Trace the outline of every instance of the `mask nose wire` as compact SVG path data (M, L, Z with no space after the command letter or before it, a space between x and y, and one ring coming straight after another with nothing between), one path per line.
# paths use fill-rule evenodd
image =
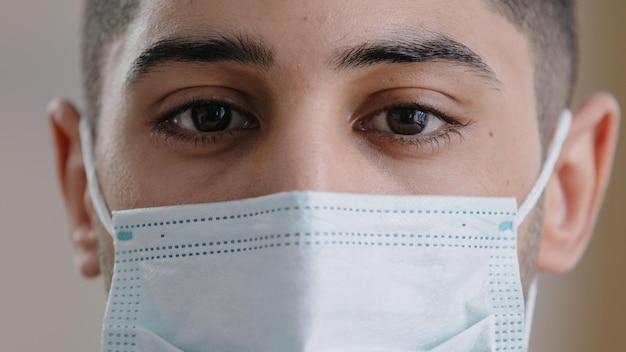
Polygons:
M555 165L558 159L564 143L569 133L572 119L572 111L565 109L559 119L554 136L548 150L545 162L539 175L534 185L520 207L514 221L514 227L516 231L532 209L536 204L543 192L554 170Z
M114 229L112 219L101 192L96 172L95 157L91 125L89 119L85 117L81 117L79 124L79 128L84 166L87 179L87 185L95 211L102 224L110 235L114 237Z

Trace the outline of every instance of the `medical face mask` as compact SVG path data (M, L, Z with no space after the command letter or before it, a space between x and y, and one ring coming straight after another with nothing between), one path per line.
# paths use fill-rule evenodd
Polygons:
M111 218L99 190L95 172L89 126L83 122L81 129L89 187L98 216L114 239L115 261L102 332L102 352L134 351L290 352L303 351L526 351L528 326L517 255L517 230L540 196L549 178L569 128L571 113L565 112L561 119L540 176L524 203L518 208L516 198L436 196L401 196L304 192L290 192L228 202L113 211Z

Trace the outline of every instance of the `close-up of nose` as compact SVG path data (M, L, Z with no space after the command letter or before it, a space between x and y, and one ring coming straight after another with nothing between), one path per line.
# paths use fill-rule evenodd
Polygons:
M304 123L303 121L320 121L329 119L317 116L290 120L284 119L282 123L278 122L262 134L257 146L250 156L250 176L257 180L256 184L262 186L256 190L266 194L290 191L363 192L368 179L375 170L370 166L371 160L367 160L360 150L359 145L347 123Z
M265 154L257 159L261 165L259 169L267 187L267 193L298 190L339 192L348 192L354 189L354 184L361 183L359 179L362 173L358 170L360 165L365 165L350 151L352 147L343 139L327 131L315 127L311 128L302 128L298 131L290 131L271 133L261 148L261 153Z

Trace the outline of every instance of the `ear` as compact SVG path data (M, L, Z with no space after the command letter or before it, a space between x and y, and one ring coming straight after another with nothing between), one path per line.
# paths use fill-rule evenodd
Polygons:
M538 269L554 273L567 271L575 266L584 252L591 237L596 219L605 193L611 171L617 138L620 114L619 107L615 99L608 94L600 93L589 98L574 115L570 132L552 177L545 191L545 199L543 231L538 260Z
M89 214L94 212L91 208L91 201L86 186L86 176L82 156L79 132L79 125L80 115L76 108L69 102L58 98L50 103L48 109L48 115L52 132L56 158L56 170L68 217L71 241L73 246L74 256L74 263L81 274L86 277L96 277L100 272L97 237L94 224Z

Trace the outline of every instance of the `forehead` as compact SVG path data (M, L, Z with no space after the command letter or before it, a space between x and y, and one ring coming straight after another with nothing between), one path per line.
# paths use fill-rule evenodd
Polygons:
M482 0L387 0L383 1L359 0L335 1L331 0L301 1L270 0L264 1L237 0L227 1L172 1L157 0L142 2L137 17L130 27L126 49L127 58L140 55L140 51L161 40L171 38L225 35L251 36L262 41L275 51L278 59L284 56L292 63L295 55L299 64L318 65L321 58L339 48L359 43L366 39L382 40L410 35L420 36L429 33L442 34L469 47L481 56L495 72L507 71L507 66L520 68L532 66L531 54L527 40L511 23L491 10L488 3Z
M257 29L263 28L269 35L272 29L283 36L290 34L280 30L295 24L300 28L316 28L311 34L320 33L342 33L346 30L365 30L364 35L384 29L391 30L395 27L410 24L417 28L437 28L443 31L455 32L468 30L468 24L477 29L477 24L484 23L486 28L493 28L493 14L489 3L483 0L348 0L341 1L325 0L301 0L297 1L285 0L243 0L221 1L208 0L192 1L179 1L155 0L141 3L140 16L152 24L150 33L162 33L168 30L176 31L197 28L198 24L211 27L225 27L234 26L242 30Z
M177 1L156 0L141 2L138 13L125 34L114 44L104 65L104 89L103 106L120 104L108 93L119 90L132 77L133 65L148 50L162 40L192 38L197 41L213 37L250 38L272 52L273 70L295 79L304 79L329 73L328 64L341 51L345 52L362 44L373 41L377 43L421 40L430 36L443 36L467 48L483 62L499 84L495 89L503 90L501 105L518 105L535 117L534 76L534 65L529 41L507 19L492 10L487 2L482 0L333 0L299 1L283 0ZM433 78L441 73L432 71Z

